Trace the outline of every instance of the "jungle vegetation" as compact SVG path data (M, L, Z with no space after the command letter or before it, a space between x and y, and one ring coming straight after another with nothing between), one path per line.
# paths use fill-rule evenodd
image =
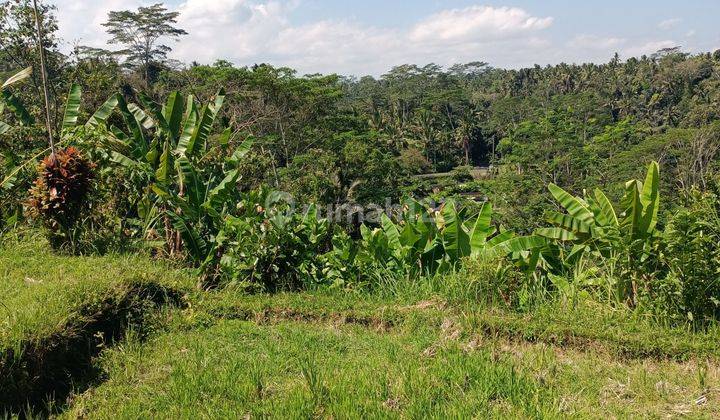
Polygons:
M720 51L688 55L679 47L625 60L616 55L606 63L562 64L505 70L480 61L446 67L433 64L396 66L381 76L301 75L292 69L264 64L238 66L221 59L213 64L178 63L166 58L173 47L158 41L178 39L187 33L176 25L177 14L158 4L131 11L111 11L106 24L114 51L78 46L71 55L60 52L54 6L39 5L44 30L40 49L31 1L0 1L0 237L7 264L41 247L51 261L78 261L80 273L90 264L119 264L123 257L161 281L148 283L144 273L117 283L104 275L88 304L104 316L121 306L128 320L135 309L180 303L171 290L179 289L201 314L168 315L173 333L153 346L189 346L182 331L210 323L222 336L240 330L256 338L252 345L265 349L268 331L225 319L223 314L263 314L258 308L238 309L266 296L301 301L307 292L339 299L362 296L382 302L442 297L452 307L504 311L506 318L463 321L464 332L495 329L522 336L522 315L545 326L554 309L593 312L606 323L643 326L630 342L604 336L606 346L683 358L696 351L712 354L704 343L716 334L720 307ZM33 306L34 295L14 292L21 267L10 266L0 297L12 303L7 321L22 319L0 336L0 385L13 390L0 406L13 414L32 398L37 405L48 385L35 370L44 359L38 343L65 337L20 309L56 319L57 312L87 310L72 288L68 305ZM526 370L517 376L512 363L491 364L493 353L483 354L471 370L487 388L471 398L484 413L501 413L490 401L500 392L514 415L541 417L561 414L554 388L545 393ZM287 400L288 412L341 412L356 403L327 397L332 393L317 376L317 360L302 359L299 368L309 390L311 407ZM179 270L177 282L143 265L153 262ZM329 340L323 333L290 330L277 332L292 341L309 335ZM245 379L262 400L263 373ZM135 346L121 355L111 352L108 371L123 371L112 361L139 351ZM667 344L649 345L654 329L668 334ZM439 413L467 414L461 405L447 405ZM421 391L405 390L408 399L433 399ZM455 348L442 356L457 364L462 352ZM427 413L434 405L428 403L407 413ZM258 402L254 412L269 414L274 410ZM43 74L47 79L48 108L44 101ZM366 332L354 333L352 340L367 340ZM420 328L420 341L435 336ZM672 341L677 330L692 336ZM95 324L83 317L71 326ZM384 348L393 355L396 344L388 341ZM414 322L398 315L397 325ZM590 341L600 333L583 330ZM365 211L380 208L371 218Z

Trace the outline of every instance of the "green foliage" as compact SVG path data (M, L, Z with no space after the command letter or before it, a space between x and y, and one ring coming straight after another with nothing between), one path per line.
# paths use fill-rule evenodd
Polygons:
M5 105L14 115L20 124L25 125L31 125L33 122L33 118L19 99L10 91L10 87L21 82L30 77L32 73L32 67L28 67L12 76L5 81L0 89L1 96L0 101L0 115L2 115ZM0 122L0 135L8 133L13 127L4 122Z
M0 232L13 227L21 221L22 207L17 197L18 189L18 184L30 183L29 176L22 179L17 167L27 145L22 142L21 147L17 149L11 146L9 139L18 135L19 128L24 127L31 123L32 119L27 110L17 98L10 92L10 87L19 83L30 77L33 68L29 67L8 78L1 87L2 91L0 95L0 140ZM7 120L5 114L6 108L10 110L15 121Z
M511 233L506 231L496 234L496 229L492 224L492 207L487 202L475 216L468 215L466 209L458 210L456 203L451 201L447 202L438 210L428 208L416 201L407 201L397 223L384 213L380 214L380 226L373 228L365 224L361 225L361 239L353 246L346 241L333 241L333 250L330 254L329 262L337 265L328 269L332 274L345 273L351 276L360 274L357 278L347 277L343 281L359 284L367 284L374 283L370 273L381 271L393 272L399 275L414 276L447 272L460 266L465 257L478 258L482 256L499 256L511 254L520 250L516 245L519 238L514 238Z
M77 84L73 84L68 95L61 129L66 130L75 127L77 123L81 104L81 87Z
M661 317L680 321L687 320L702 324L720 317L720 201L716 194L692 191L688 208L679 210L671 217L662 237L662 248L661 259L667 267L667 275L651 289L648 303L660 312Z
M216 240L216 249L223 251L219 266L224 280L251 288L272 291L285 289L293 290L312 287L315 282L319 283L327 281L322 274L322 254L327 250L333 232L327 219L321 219L317 207L311 206L302 214L294 213L286 205L277 202L282 197L276 193L268 193L263 201L270 207L266 209L259 206L247 209L242 215L226 217L225 223Z
M527 276L519 269L508 262L504 257L486 254L471 258L466 258L463 262L463 270L454 276L460 277L464 298L475 302L482 302L489 306L494 307L502 306L510 308L515 308L519 306L522 293L527 293Z
M460 166L453 169L451 173L452 179L457 182L460 183L471 181L473 180L473 178L470 171L473 167L465 166Z
M259 191L245 197L235 212L226 217L224 225L215 238L211 256L220 260L218 276L224 280L268 290L301 288L321 284L352 288L377 287L381 273L413 276L432 275L448 272L459 267L466 258L496 258L522 252L529 247L537 246L538 237L515 237L507 230L496 235L496 229L492 224L492 207L485 204L476 216L468 216L466 209L459 210L454 202L447 202L438 210L430 209L415 201L408 201L396 223L385 213L380 214L379 228L363 224L360 228L361 238L357 241L322 217L316 207L312 206L303 213L297 214L283 201L280 193Z
M604 261L612 266L611 271L618 276L617 285L617 298L622 301L629 299L636 303L638 282L647 283L644 270L654 247L660 202L659 197L659 168L657 162L652 162L648 168L647 175L644 182L636 180L626 182L626 194L622 201L623 212L618 216L612 204L607 197L600 189L596 189L592 195L586 194L584 198L573 196L554 184L549 184L549 190L567 214L551 211L546 214L546 220L556 226L536 230L536 234L554 241L558 248L544 251L551 257L543 256L542 261L547 269L555 275L578 274L582 272L586 263L586 253L589 258ZM559 261L553 263L556 256Z
M117 95L116 100L129 134L112 125L104 140L105 147L111 151L112 160L129 172L138 195L134 204L138 222L145 237L158 228L163 228L167 250L171 254L179 253L182 245L193 264L207 266L212 271L215 267L211 241L218 232L231 203L235 202L238 196L236 185L240 175L237 164L250 150L253 140L248 138L233 152L225 138L231 134L228 128L218 140L210 137L225 96L224 90L220 90L212 103L205 104L200 109L192 94L185 99L177 92L172 93L163 107L145 97L141 97L145 110Z

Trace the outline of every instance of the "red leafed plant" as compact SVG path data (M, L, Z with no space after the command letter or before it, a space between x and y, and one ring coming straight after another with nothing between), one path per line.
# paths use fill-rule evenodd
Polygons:
M69 147L45 158L41 163L38 169L38 176L29 192L30 196L28 203L32 213L40 218L49 230L52 246L59 246L71 239L73 228L77 223L85 204L86 198L92 186L94 165L81 155L79 150L73 147Z

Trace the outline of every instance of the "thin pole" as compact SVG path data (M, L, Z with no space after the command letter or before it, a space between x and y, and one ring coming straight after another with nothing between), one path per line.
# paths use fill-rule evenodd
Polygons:
M43 88L45 107L46 124L51 152L51 155L54 159L55 153L55 147L53 137L50 110L49 95L47 85L47 77L43 41L43 37L38 10L37 0L33 0L35 21L36 25L37 41L40 58L41 70L41 76Z

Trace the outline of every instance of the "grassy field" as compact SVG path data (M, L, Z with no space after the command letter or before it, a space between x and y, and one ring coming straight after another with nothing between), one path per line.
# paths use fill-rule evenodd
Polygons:
M5 243L0 251L0 390L0 412L13 411L28 404L34 407L45 405L50 393L53 400L60 400L75 388L84 386L83 382L92 382L101 373L95 370L94 358L107 346L121 339L129 325L151 325L150 319L160 308L169 307L181 299L184 291L192 289L194 279L182 272L140 257L96 257L66 258L50 254L43 239L32 238L21 242Z
M457 299L437 288L398 288L398 293L381 295L332 291L250 296L230 289L206 292L196 291L191 274L142 257L53 257L38 240L6 243L0 251L0 357L1 413L11 416L31 413L69 418L217 418L238 417L309 418L457 418L494 416L515 418L664 417L717 418L720 414L719 329L697 332L663 327L623 311L583 302L577 306L551 303L526 314Z

